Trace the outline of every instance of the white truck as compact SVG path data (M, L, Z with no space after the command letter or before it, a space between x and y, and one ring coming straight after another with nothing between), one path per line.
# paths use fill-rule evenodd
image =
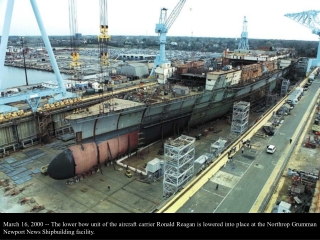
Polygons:
M287 102L287 103L291 104L295 104L294 105L298 103L299 100L303 94L303 90L304 91L302 87L297 87L293 92L292 91L288 97Z
M311 74L308 79L309 82L313 82L315 78L315 75Z

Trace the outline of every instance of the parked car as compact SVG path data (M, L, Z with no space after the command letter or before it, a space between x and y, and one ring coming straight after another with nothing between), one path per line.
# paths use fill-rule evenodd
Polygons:
M263 129L268 136L273 136L274 135L274 131L273 131L272 127L268 126L264 126Z
M267 148L267 153L269 153L273 154L275 152L276 148L274 145L268 145Z

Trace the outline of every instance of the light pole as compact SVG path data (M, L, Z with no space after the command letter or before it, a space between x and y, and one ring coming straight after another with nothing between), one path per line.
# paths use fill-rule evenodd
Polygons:
M21 42L22 46L23 60L25 73L26 83L27 87L28 86L28 82L27 73L25 61L25 54L24 50L23 41L24 37L20 37Z

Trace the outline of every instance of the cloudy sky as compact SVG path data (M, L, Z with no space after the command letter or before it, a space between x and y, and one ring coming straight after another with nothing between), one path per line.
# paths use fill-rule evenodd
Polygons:
M247 19L248 37L262 39L308 40L318 41L318 37L309 29L283 15L287 13L295 13L310 10L320 10L319 0L221 0L187 0L180 14L169 30L167 36L219 37L232 38L239 38L241 34L244 15ZM155 29L155 24L159 21L160 9L166 6L169 15L179 1L175 0L108 0L108 13L109 35L141 35L156 36ZM70 35L68 9L68 0L36 0L46 31L48 35ZM41 35L29 0L9 0L15 1L9 35L29 36ZM78 31L84 35L99 35L99 0L76 0L78 11ZM0 35L2 35L3 26L7 0L0 0Z

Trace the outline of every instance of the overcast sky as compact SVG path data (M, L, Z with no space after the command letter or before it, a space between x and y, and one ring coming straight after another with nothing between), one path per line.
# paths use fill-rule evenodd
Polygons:
M243 17L246 16L248 23L248 38L269 39L304 40L318 41L318 37L309 29L283 15L287 13L295 13L310 10L320 10L320 0L211 0L187 0L180 14L169 30L167 36L219 37L232 38L237 38L241 37ZM155 25L159 20L161 7L167 7L169 15L179 1L175 0L108 0L108 13L109 35L141 35L156 36ZM39 10L48 35L70 35L68 9L68 0L37 0ZM41 35L29 0L15 0L14 7L9 35L28 36ZM99 0L76 0L78 11L78 31L84 35L99 35ZM6 5L8 0L0 0L0 36L2 34Z

